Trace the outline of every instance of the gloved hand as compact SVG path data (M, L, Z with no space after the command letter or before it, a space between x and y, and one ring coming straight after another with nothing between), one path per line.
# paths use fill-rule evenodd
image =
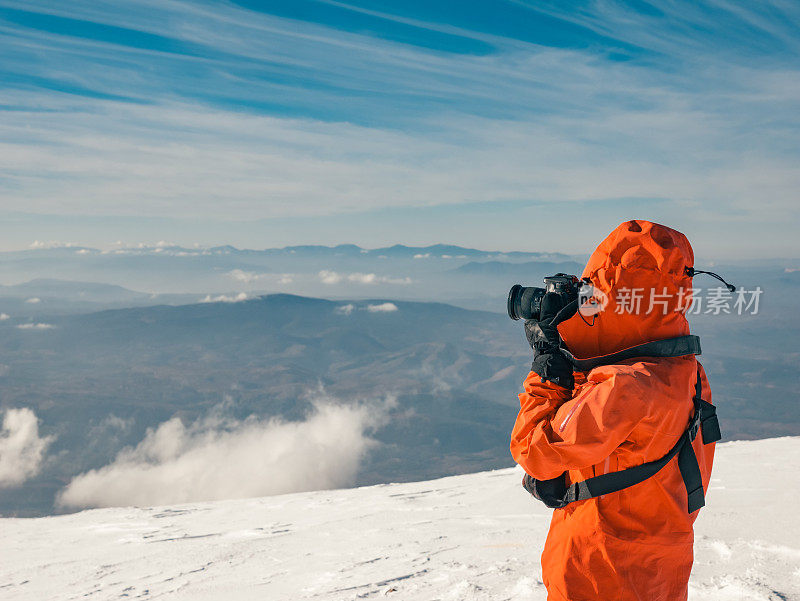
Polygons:
M572 364L560 350L561 340L554 319L563 306L562 297L555 293L546 293L542 300L542 306L539 320L526 320L524 324L526 336L534 352L534 358L531 370L541 376L542 381L548 381L570 389L574 387L574 381Z
M535 479L526 473L523 478L522 485L533 497L541 501L549 508L560 508L565 507L564 498L567 488L564 474L549 480L539 480Z

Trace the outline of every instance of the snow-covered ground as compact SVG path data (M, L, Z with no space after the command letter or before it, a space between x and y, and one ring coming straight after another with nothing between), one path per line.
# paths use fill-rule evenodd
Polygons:
M167 507L102 509L49 518L0 520L0 598L7 600L125 599L248 600L338 600L387 597L405 601L480 599L545 600L539 561L551 513L529 497L519 485L521 474L515 468L430 481ZM719 444L712 488L696 525L696 558L690 585L691 600L800 600L800 438L784 438Z

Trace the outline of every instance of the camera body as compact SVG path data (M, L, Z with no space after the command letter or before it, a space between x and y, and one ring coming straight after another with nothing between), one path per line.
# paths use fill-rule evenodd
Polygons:
M579 291L583 283L577 276L563 273L558 273L543 279L545 288L533 287L525 287L519 284L514 285L509 292L507 304L507 309L509 317L514 320L525 319L540 319L542 301L546 293L556 293L562 297L562 307L578 298Z

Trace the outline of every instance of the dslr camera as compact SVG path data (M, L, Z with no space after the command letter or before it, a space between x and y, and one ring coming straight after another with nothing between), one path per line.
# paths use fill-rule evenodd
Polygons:
M559 273L543 279L545 287L525 287L519 284L514 285L510 290L507 303L507 309L509 317L514 320L525 319L540 319L542 301L546 293L555 293L562 297L562 307L573 301L578 299L580 287L585 283L576 276L563 273Z

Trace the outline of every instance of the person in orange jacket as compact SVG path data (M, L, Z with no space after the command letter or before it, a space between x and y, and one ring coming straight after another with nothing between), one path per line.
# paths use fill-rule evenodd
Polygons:
M526 321L526 332L534 351L534 363L519 397L520 409L511 437L510 449L515 460L525 471L533 493L553 482L578 489L591 478L662 459L670 459L656 474L622 490L571 502L555 509L541 560L548 601L685 601L693 558L693 524L698 512L693 506L677 455L669 458L670 450L679 447L697 410L692 396L699 397L712 409L706 375L693 354L661 357L639 357L605 363L584 371L574 371L574 360L605 356L648 342L688 337L689 327L685 313L691 298L694 255L686 236L672 229L648 221L636 220L622 223L594 250L582 275L607 300L604 308L591 318L579 311L559 324L551 320L562 307L555 295L546 294L539 319ZM686 450L695 454L702 482L700 500L709 484L715 446L693 436L687 439Z

